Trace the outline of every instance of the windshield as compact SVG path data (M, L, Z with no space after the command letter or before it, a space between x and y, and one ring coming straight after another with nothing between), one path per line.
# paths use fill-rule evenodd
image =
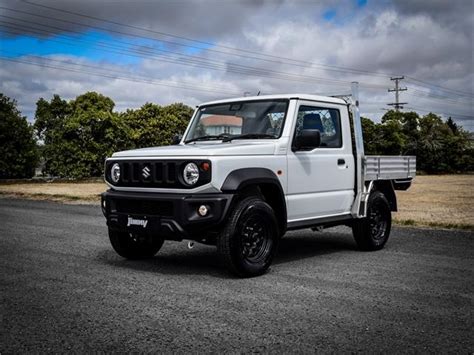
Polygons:
M198 112L186 137L185 142L204 140L220 140L229 141L233 139L250 139L279 138L283 128L283 124L288 105L288 100L259 100L261 101L235 102L201 107Z

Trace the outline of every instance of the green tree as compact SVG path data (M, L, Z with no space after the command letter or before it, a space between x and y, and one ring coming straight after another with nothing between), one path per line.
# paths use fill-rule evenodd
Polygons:
M370 119L365 117L361 117L361 121L363 133L364 145L364 150L365 154L370 155L377 155L381 153L377 150L379 146L378 139L378 125Z
M470 138L469 133L463 129L460 125L457 124L449 117L445 123L447 127L447 135L445 139L445 146L444 151L446 162L449 166L451 172L470 171L474 170L473 168L474 164L474 150Z
M68 102L55 95L49 102L41 98L37 103L35 128L39 137L43 143L42 150L45 162L45 172L53 176L79 178L93 176L100 176L103 172L104 161L107 156L111 156L113 152L127 149L170 144L174 135L184 131L193 111L190 107L180 104L174 104L162 107L154 104L148 103L137 110L128 110L121 114L114 112L114 103L112 99L95 92L88 92Z
M171 144L175 134L182 134L186 128L193 112L192 108L182 104L178 103L162 107L151 103L147 103L137 110L127 110L122 116L130 130L130 137L133 146L139 148L145 147L167 145Z
M18 110L16 101L12 100L0 92L0 178L29 178L33 176L38 162L38 156L36 144L34 137L33 129L27 121L26 117L22 116L20 111Z
M453 120L450 116L446 122L446 123L453 133L453 134L457 134L458 132L458 126Z
M405 145L402 154L407 155L417 155L419 141L420 139L419 124L420 116L415 112L404 112L401 119L402 128L402 132L405 138Z
M69 160L66 165L67 169L66 176L77 177L100 176L103 172L103 165L106 157L112 155L113 152L120 150L128 149L130 146L127 136L127 128L120 118L119 115L113 112L114 103L110 98L94 92L89 92L78 97L74 100L70 102L71 110L70 116L65 126L63 135L65 139L64 146L64 152Z
M380 125L362 117L362 123L366 154L407 155L417 155L417 168L428 173L473 171L474 165L474 150L468 133L450 118L445 123L438 114L430 113L420 118L416 112L398 112L391 109L382 117Z
M405 150L407 138L406 137L402 130L402 125L399 120L394 119L390 119L379 125L378 130L378 145L376 149L386 155L401 155Z
M451 166L450 158L445 150L449 141L448 138L451 132L448 126L444 123L440 117L433 113L429 113L420 119L420 135L419 148L417 154L417 165L419 169L430 173L439 172L446 172L452 170Z
M115 151L131 148L131 144L128 135L128 129L117 113L113 113L114 103L110 98L94 92L88 92L69 102L62 100L56 94L50 102L40 99L37 104L36 119L35 125L39 137L43 139L44 143L43 153L45 158L45 172L54 176L78 178L102 175L104 159Z
M406 149L408 138L404 131L404 119L402 113L391 110L386 113L382 118L380 123L375 123L369 119L362 117L361 119L364 138L364 146L366 154L398 155L403 154Z
M382 124L387 122L389 121L393 121L402 122L403 120L403 112L393 110L389 110L382 116L381 120Z
M50 174L54 176L65 176L60 174L62 170L63 160L62 155L63 143L64 139L63 134L66 122L71 112L71 107L66 101L61 99L58 95L54 95L50 102L40 98L37 103L34 126L38 138L42 143L40 149L44 164L43 173Z

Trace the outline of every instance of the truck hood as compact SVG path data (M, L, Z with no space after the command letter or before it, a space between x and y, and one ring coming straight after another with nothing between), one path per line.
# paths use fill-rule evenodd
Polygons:
M199 142L195 144L178 145L158 147L154 147L138 149L118 152L113 154L112 158L155 157L200 156L230 156L253 155L272 155L275 153L276 145L275 141L247 141L238 140L224 143L219 142L205 143Z

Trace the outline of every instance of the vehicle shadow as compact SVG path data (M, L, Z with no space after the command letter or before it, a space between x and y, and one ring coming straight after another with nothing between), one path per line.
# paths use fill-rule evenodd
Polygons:
M298 260L315 257L328 254L346 251L353 251L357 250L355 242L350 234L338 232L327 232L317 233L307 230L309 231L303 231L291 233L284 237L280 242L278 253L273 262L274 265L290 263Z
M135 270L162 274L175 275L203 275L212 276L220 278L231 278L232 276L223 268L216 252L215 247L205 246L198 246L189 251L184 241L180 243L170 242L167 244L175 244L171 246L165 245L155 257L141 260L127 260L117 255L112 249L104 250L98 253L98 261L112 266Z
M141 260L127 260L120 257L111 249L100 251L97 255L98 262L116 267L155 273L173 275L203 275L228 279L236 278L225 269L218 255L215 247L211 246L198 245L189 251L185 242L178 243L168 242L158 254L153 258ZM350 234L342 233L327 232L321 233L316 233L309 231L290 233L280 241L279 250L272 265L290 264L294 261L339 252L357 250Z

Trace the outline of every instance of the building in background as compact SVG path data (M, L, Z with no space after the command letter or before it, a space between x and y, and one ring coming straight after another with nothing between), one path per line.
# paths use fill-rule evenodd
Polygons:
M202 127L205 131L205 135L218 135L224 133L233 135L236 134L241 134L242 126L242 118L237 116L223 115L211 115L202 119L201 122Z

